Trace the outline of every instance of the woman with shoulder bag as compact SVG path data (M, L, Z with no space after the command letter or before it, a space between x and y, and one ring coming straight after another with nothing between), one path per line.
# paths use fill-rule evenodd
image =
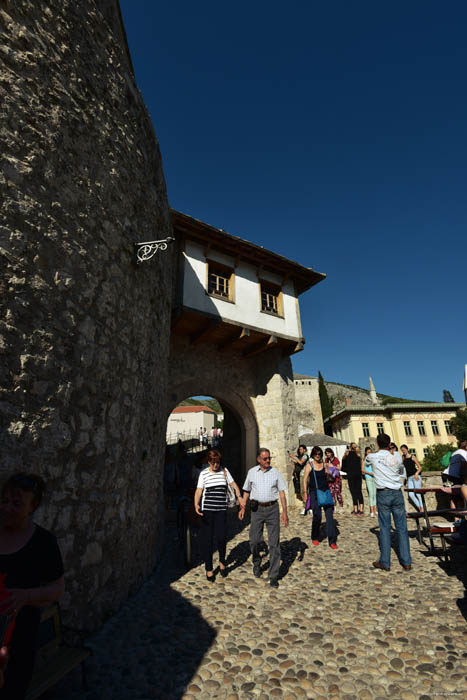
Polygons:
M203 517L204 541L204 555L207 581L213 583L215 579L213 568L213 553L217 546L219 554L219 563L220 573L223 578L227 575L226 566L227 509L229 504L229 492L232 488L237 497L240 507L245 505L239 488L228 469L221 467L221 452L215 449L208 452L208 466L200 473L194 497L194 505L196 513Z
M329 545L333 550L337 550L337 532L334 520L334 503L328 482L331 478L327 465L323 463L323 450L319 447L314 447L311 452L311 457L310 462L306 465L303 480L304 498L308 508L312 508L313 516L311 534L312 544L316 546L319 545L319 534L322 517L321 510L323 507L326 520Z

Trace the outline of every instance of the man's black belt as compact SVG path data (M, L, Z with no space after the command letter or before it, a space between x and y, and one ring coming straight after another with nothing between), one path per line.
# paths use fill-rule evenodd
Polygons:
M262 507L270 506L276 504L277 502L277 500L273 500L275 501L265 502L258 502L258 505Z

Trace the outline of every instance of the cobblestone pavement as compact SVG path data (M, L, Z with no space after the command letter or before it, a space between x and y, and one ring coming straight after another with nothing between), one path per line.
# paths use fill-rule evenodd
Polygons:
M269 698L363 699L392 698L407 700L467 698L467 620L465 547L458 548L452 569L448 574L410 532L414 568L410 573L403 570L393 552L391 572L376 571L371 565L378 557L376 520L337 513L340 533L337 552L332 551L325 540L316 548L310 542L311 516L303 517L294 511L289 528L281 530L282 561L280 587L276 591L268 585L266 570L260 580L253 577L248 545L248 528L236 533L228 544L229 574L225 580L218 576L214 584L207 583L202 564L183 574L173 533L168 538L165 561L139 592L89 641L95 653L89 664L89 691L80 690L80 677L77 670L57 687L56 698L67 699L105 700L118 698L171 700Z

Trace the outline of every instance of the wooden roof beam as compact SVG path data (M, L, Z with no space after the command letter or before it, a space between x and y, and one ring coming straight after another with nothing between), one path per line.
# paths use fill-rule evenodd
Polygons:
M244 341L250 337L250 329L245 328L241 328L240 332L237 331L236 333L232 335L216 347L220 352L227 348L240 341Z
M199 332L195 334L190 337L190 342L193 346L201 342L206 342L209 338L212 333L218 328L220 322L217 320L213 320L215 321L210 321L207 325L203 326Z
M244 357L252 357L259 354L271 349L278 345L278 339L275 335L271 335L264 341L260 343L255 345L252 349L245 351L243 354Z

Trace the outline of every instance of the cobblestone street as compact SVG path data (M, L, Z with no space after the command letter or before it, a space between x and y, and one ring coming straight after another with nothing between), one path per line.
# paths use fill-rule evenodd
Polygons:
M378 556L376 520L337 513L339 551L333 552L325 540L316 548L310 542L311 516L302 517L293 509L289 528L281 530L282 562L280 588L274 591L268 584L266 570L260 579L253 578L247 527L233 536L228 545L229 577L208 584L202 564L183 574L174 533L167 540L165 559L145 586L88 642L95 652L89 663L89 691L81 691L79 671L57 686L56 698L104 700L112 698L144 699L247 698L300 698L347 699L397 698L419 700L452 697L467 698L466 569L463 547L457 551L451 571L447 573L410 532L414 569L405 573L393 553L390 573L375 570L371 564Z

